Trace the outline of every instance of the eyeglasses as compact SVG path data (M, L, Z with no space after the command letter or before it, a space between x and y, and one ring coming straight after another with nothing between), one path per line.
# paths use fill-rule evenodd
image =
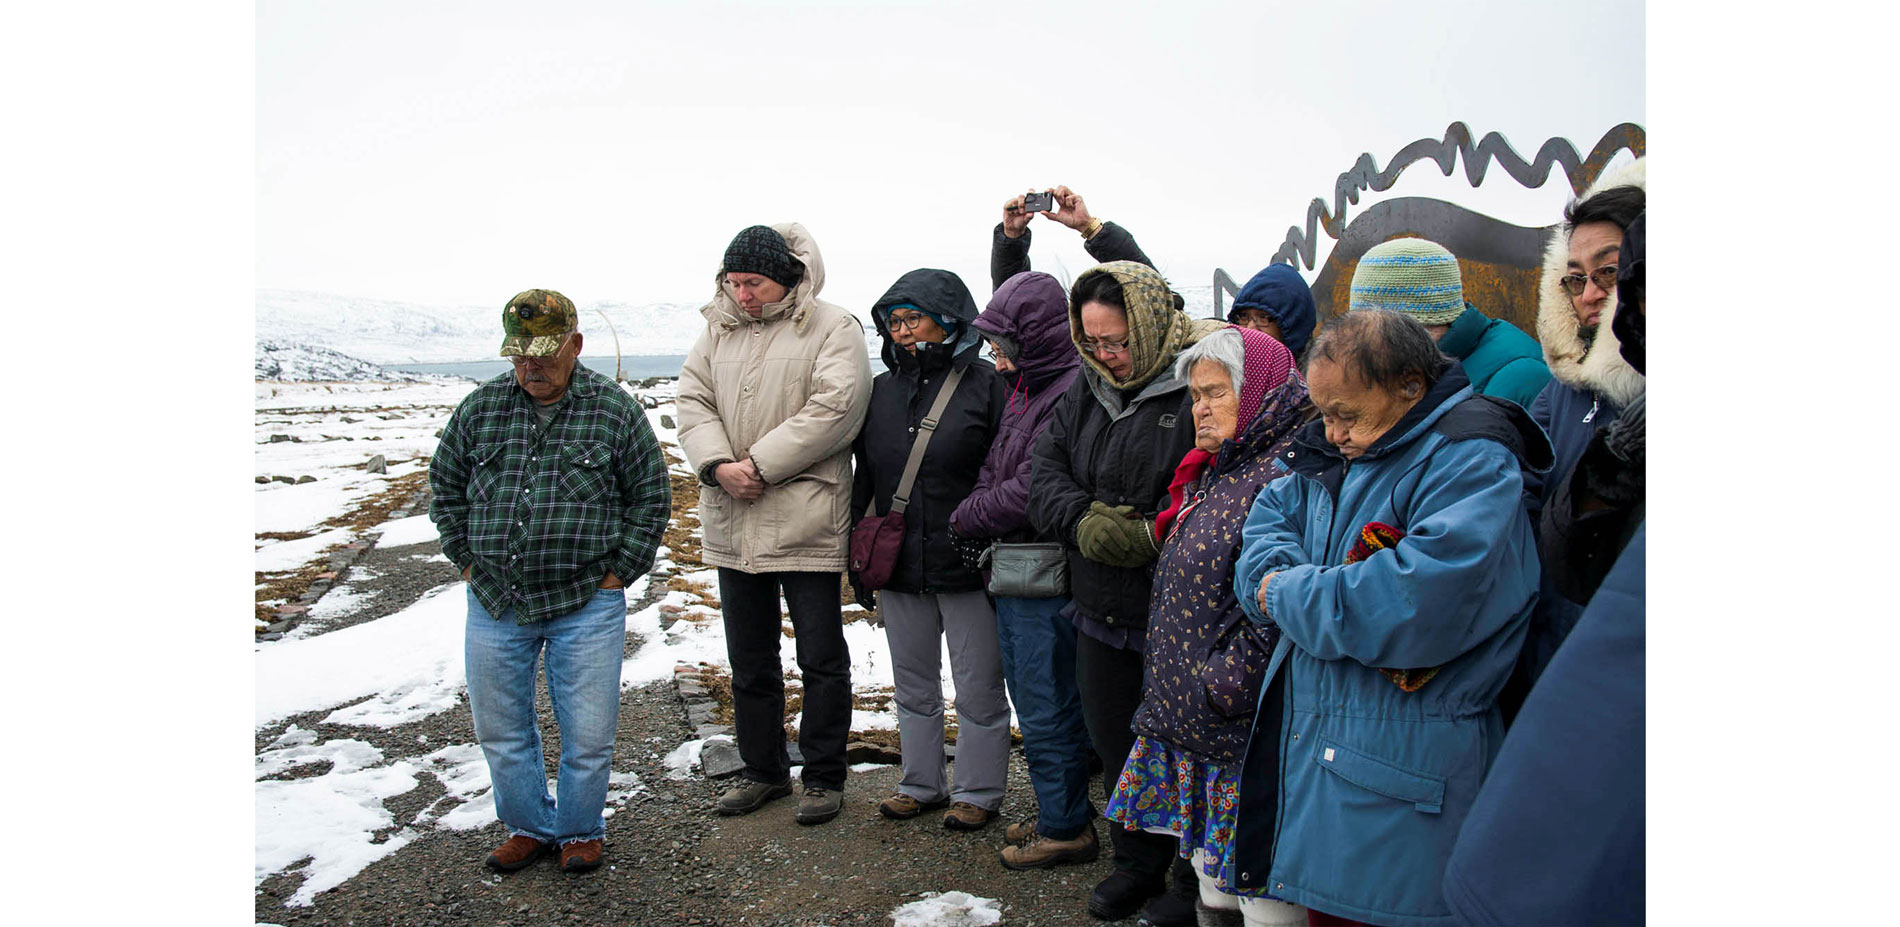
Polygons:
M1111 356L1119 355L1129 351L1129 341L1125 339L1117 342L1085 340L1080 343L1082 350L1091 354L1103 354Z
M1005 359L1014 360L1014 356L1001 345L994 341L985 339L985 349L982 353L983 357L993 362L999 359Z
M524 355L513 355L508 358L516 367L531 366L539 368L553 366L559 359L559 353L549 355L533 357Z
M929 317L921 313L901 317L893 313L887 317L886 327L888 331L894 332L901 328L908 331L914 331L924 323Z
M1615 288L1617 281L1618 265L1610 264L1598 268L1587 275L1574 273L1560 277L1559 282L1571 296L1581 296L1585 290L1587 282L1594 282L1601 291L1607 293Z

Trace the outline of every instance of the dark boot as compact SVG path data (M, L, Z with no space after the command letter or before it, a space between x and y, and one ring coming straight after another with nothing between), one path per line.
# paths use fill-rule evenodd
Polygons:
M1161 880L1148 880L1130 871L1118 869L1097 885L1088 900L1087 907L1092 916L1106 920L1122 920L1135 914L1145 901L1161 893L1165 886Z
M1192 862L1176 856L1171 868L1172 882L1167 892L1152 899L1141 910L1139 924L1143 927L1196 927L1196 906L1199 896L1198 880Z

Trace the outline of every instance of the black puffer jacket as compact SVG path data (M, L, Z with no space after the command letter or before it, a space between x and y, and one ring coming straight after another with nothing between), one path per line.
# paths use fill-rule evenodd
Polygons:
M872 312L884 342L881 357L890 369L874 378L867 421L854 443L855 463L852 522L863 518L874 495L878 514L888 511L918 429L953 365L965 372L929 443L905 512L905 537L900 557L886 588L900 592L930 594L976 591L985 586L981 574L966 567L950 543L947 523L952 512L971 493L1001 420L1007 396L1005 379L980 357L981 334L971 325L978 313L970 292L956 275L943 270L921 269L905 274L875 303ZM892 307L907 303L956 320L957 328L943 344L919 344L915 353L896 346L884 324Z
M1111 506L1128 505L1149 519L1167 506L1167 490L1176 466L1195 442L1192 404L1186 382L1167 372L1129 398L1122 397L1086 367L1055 406L1050 424L1036 444L1028 515L1038 530L1062 538L1067 546L1072 602L1085 618L1116 628L1146 628L1151 588L1150 569L1111 566L1084 558L1075 546L1075 527L1097 499Z

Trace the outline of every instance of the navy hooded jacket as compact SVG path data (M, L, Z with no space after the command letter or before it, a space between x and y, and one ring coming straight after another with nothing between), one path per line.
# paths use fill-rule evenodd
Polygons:
M1273 319L1282 332L1282 342L1302 363L1317 320L1315 304L1310 287L1291 265L1274 263L1268 266L1253 276L1238 292L1226 319L1231 322L1239 311L1250 309L1263 311Z

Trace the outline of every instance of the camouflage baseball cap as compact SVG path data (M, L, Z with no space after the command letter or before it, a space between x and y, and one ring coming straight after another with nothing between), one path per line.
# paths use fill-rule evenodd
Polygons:
M551 355L559 350L569 334L578 331L577 311L572 301L555 290L531 289L515 295L504 307L503 323L506 336L499 352L501 356L524 355L534 357Z

